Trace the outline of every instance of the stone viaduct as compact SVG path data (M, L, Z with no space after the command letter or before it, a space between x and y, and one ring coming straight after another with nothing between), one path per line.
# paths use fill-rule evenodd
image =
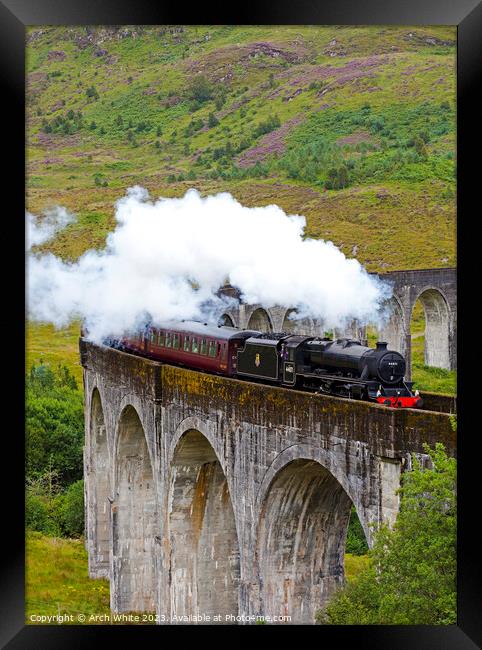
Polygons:
M252 616L291 617L290 623L312 624L318 610L344 578L344 548L351 507L353 503L370 544L373 524L394 521L398 508L397 490L402 472L410 467L412 452L425 460L423 442L442 441L453 455L457 444L448 413L431 411L393 410L378 405L235 380L161 364L80 339L80 348L84 377L86 434L84 452L86 519L86 536L90 577L108 577L111 587L111 610L156 612L161 623L183 622L183 617L211 616L210 623L249 621Z
M388 347L400 352L406 357L408 370L407 377L411 378L411 357L412 341L410 329L413 309L418 299L422 302L425 314L425 365L448 369L456 369L456 269L452 268L397 271L377 275L379 278L390 283L393 288L393 296L390 302L390 318L379 334L380 339L388 342ZM223 322L240 327L259 329L269 331L294 331L311 335L323 333L323 322L307 318L302 320L295 320L296 310L289 306L278 306L267 308L259 304L251 305L241 303L237 306L223 314ZM338 329L334 336L349 336L365 340L367 336L366 328L353 323L351 327L343 331ZM239 296L234 287L226 287L220 292L230 296Z

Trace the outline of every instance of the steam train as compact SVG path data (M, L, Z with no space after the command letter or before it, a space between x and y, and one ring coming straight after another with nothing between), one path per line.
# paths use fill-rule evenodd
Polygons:
M105 342L105 344L159 361L231 377L315 391L326 394L376 402L390 407L421 408L422 402L417 391L413 392L413 382L404 381L406 366L404 358L400 353L388 350L386 342L378 342L375 348L366 347L356 340L347 338L333 339L286 333L266 333L221 325L216 326L195 321L170 322L166 327L147 326L135 335Z

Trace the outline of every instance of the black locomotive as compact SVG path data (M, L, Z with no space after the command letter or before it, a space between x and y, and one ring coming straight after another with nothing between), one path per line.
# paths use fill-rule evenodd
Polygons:
M345 338L336 340L280 333L281 334L261 334L245 339L244 348L238 351L237 375L255 377L263 380L274 381L283 385L299 387L356 399L372 400L390 406L415 408L422 406L422 401L417 392L412 392L413 382L403 381L407 366L401 353L388 350L386 342L378 342L375 348L366 347L356 340Z

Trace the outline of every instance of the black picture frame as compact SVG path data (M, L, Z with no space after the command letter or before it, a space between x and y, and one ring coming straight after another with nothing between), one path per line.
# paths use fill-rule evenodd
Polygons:
M458 118L457 264L459 312L458 359L459 376L458 383L458 622L456 626L339 626L309 626L317 644L353 642L357 647L403 649L477 648L482 646L482 578L480 566L481 547L478 529L478 489L480 481L481 436L477 428L479 343L475 328L470 331L470 315L476 313L480 291L470 285L471 277L476 280L480 246L475 230L480 210L476 196L480 153L478 149L480 66L482 58L482 8L476 0L364 0L344 0L259 3L233 7L200 5L182 9L150 1L100 0L0 0L0 56L3 108L4 203L10 204L3 214L4 254L2 341L4 379L3 416L8 425L3 428L2 589L0 593L0 643L7 648L79 648L107 642L106 635L119 637L123 647L146 637L164 639L166 628L159 626L25 626L24 599L24 425L25 310L24 203L25 155L24 151L25 27L30 25L109 24L386 24L426 25L445 24L458 25L458 59L457 66ZM243 626L236 629L236 634L265 637L279 631L280 626ZM284 634L299 634L300 627L282 628ZM175 627L176 635L187 628Z

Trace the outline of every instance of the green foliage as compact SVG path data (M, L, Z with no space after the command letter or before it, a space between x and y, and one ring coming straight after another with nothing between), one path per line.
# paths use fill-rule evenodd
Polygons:
M84 430L83 397L71 372L64 366L60 365L55 372L46 364L32 366L26 382L26 472L27 478L34 479L41 475L49 468L57 472L60 485L65 485L82 477L82 454Z
M59 115L49 121L45 117L42 121L42 130L46 133L58 133L63 135L67 135L75 133L84 127L82 111L73 111L71 108L66 115Z
M432 467L422 467L417 458L413 457L413 470L403 474L400 511L393 529L383 526L374 533L374 545L370 553L371 564L359 577L336 594L325 609L318 614L317 621L327 624L414 624L448 625L456 623L456 460L447 456L442 444L437 443L434 450L425 445L425 450L431 457Z
M57 536L62 534L61 497L61 487L59 483L59 473L51 465L42 472L37 472L34 476L27 477L26 491L25 495L26 511L26 527L31 530L42 532L45 534Z
M429 178L437 178L454 183L454 162L431 155L432 165L428 167L426 163L429 158L428 144L437 141L453 129L454 114L449 108L426 101L414 107L400 106L385 106L376 113L368 103L357 110L339 110L331 109L316 113L304 124L297 128L290 137L290 144L287 151L278 164L278 168L286 172L288 177L311 183L321 180L327 189L342 189L349 185L382 180L400 180L423 181ZM368 133L364 140L341 146L338 142L339 138L357 132Z
M90 86L90 87L86 89L85 93L88 98L92 98L96 101L99 97L99 95L95 87L94 86Z
M83 480L78 480L70 485L61 496L61 502L60 509L63 532L69 537L77 537L83 535L84 531L84 484Z
M55 507L55 499L50 499L45 496L35 494L27 490L25 500L25 525L28 530L40 532L50 536L61 536L61 527L57 510Z
M368 546L365 535L354 506L352 506L350 520L347 533L346 545L345 552L355 555L365 555L368 551Z
M184 137L191 137L195 132L200 130L204 125L204 121L201 119L193 119L189 124L184 131Z
M187 91L188 98L200 104L209 101L213 96L214 89L212 85L204 75L196 75L189 85Z
M280 127L281 123L278 115L272 115L265 120L260 122L253 131L253 136L255 139L276 129Z
M339 167L333 167L328 170L328 177L325 182L325 189L342 189L348 185L348 169L344 164Z
M214 113L210 112L208 118L208 127L211 128L212 128L218 125L219 123L219 121L214 114Z

